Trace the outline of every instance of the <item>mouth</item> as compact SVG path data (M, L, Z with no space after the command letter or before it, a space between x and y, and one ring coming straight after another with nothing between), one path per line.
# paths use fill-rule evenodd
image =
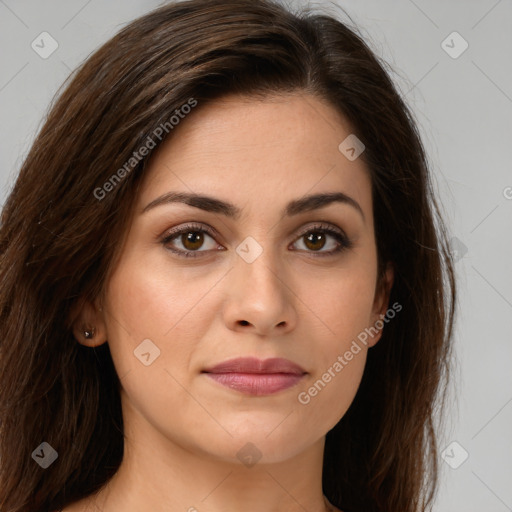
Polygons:
M289 360L281 358L274 358L263 360L250 357L231 359L201 372L218 383L231 389L250 395L257 396L270 395L289 388L297 384L307 373L303 368Z

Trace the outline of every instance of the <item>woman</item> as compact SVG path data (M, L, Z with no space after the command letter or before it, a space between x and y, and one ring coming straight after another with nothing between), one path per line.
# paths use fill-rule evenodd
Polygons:
M378 59L352 30L330 16L291 12L271 0L189 0L159 8L128 25L82 64L53 107L24 164L3 209L1 230L0 449L0 509L8 512L115 510L378 511L418 512L431 508L437 485L435 409L444 403L456 297L453 270L424 152L413 118Z

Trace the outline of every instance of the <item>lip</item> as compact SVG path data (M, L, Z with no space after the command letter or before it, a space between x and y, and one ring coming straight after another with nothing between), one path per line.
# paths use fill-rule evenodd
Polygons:
M202 371L209 377L224 386L249 395L259 396L273 394L296 385L307 373L303 368L289 360L281 358L273 358L262 360L252 357L231 359Z

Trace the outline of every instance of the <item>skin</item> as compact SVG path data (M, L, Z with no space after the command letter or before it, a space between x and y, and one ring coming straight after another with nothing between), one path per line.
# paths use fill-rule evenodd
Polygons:
M298 394L309 389L350 347L354 339L386 312L394 272L389 267L383 283L377 283L377 263L370 176L361 158L350 162L337 147L352 132L349 124L329 104L311 95L297 93L268 97L264 101L236 96L195 108L152 157L120 259L101 299L83 306L74 332L78 341L92 347L108 341L116 369L121 380L126 454L118 472L98 494L64 509L69 512L92 510L219 512L223 510L309 512L332 511L322 494L321 478L325 435L343 417L354 398L364 372L367 350L377 343L381 333L374 336L332 380L305 405L298 401ZM201 373L204 368L238 356L284 357L302 366L308 373L296 386L268 396L250 396L223 386ZM140 213L147 204L168 191L200 193L232 203L243 211L237 220L174 202ZM308 194L342 192L359 204L363 214L350 204L336 203L291 217L282 216L285 205ZM339 243L332 235L308 245L306 236L318 222L343 231L354 245L324 258L318 255L335 249ZM204 243L188 243L179 235L165 246L161 241L169 231L190 222L214 228L214 238L203 232ZM160 349L160 356L146 367L133 352L147 338ZM251 235L263 250L250 264L235 251ZM251 468L241 463L236 454L247 442L255 446L262 457ZM201 254L196 258L183 258L169 251L168 247ZM93 340L85 339L81 327L85 323L96 328Z

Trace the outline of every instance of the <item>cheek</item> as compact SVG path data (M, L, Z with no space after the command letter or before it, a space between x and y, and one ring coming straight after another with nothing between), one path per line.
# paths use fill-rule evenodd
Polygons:
M364 347L359 349L357 354L351 353L349 361L344 355L346 351L335 355L329 365L316 372L311 377L298 392L297 400L303 410L305 420L311 430L315 431L315 425L322 425L325 432L331 429L344 415L350 406L356 394L363 375L366 359L367 351Z
M194 286L189 273L187 278L180 269L148 264L140 265L143 258L139 255L127 253L109 282L107 309L108 313L107 324L109 346L119 376L145 365L136 357L141 343L145 343L150 353L149 360L154 360L149 368L165 368L174 369L184 375L189 367L190 357L196 345L203 335L209 323L208 311L201 307L202 299L208 286L214 286L215 279L202 280L200 286Z
M355 337L368 326L371 320L375 293L375 278L373 266L362 266L345 268L325 276L318 276L313 280L303 279L301 296L314 315L310 315L314 319L316 315L319 330L316 337L322 345L324 354L343 349L345 343Z
M360 311L368 308L367 301L363 301L359 304L353 301L346 304L346 308L339 307L333 310L331 316L325 315L331 331L328 335L314 337L315 345L309 351L306 360L314 361L309 377L298 390L296 396L299 409L303 418L306 431L315 432L321 431L326 432L335 426L344 415L350 406L358 390L365 367L368 347L358 338L368 325L367 320L367 315Z
M109 346L116 371L121 381L123 405L123 410L130 411L132 421L139 416L132 411L137 411L153 425L167 435L179 439L183 446L190 442L186 434L198 421L208 425L211 421L197 401L193 400L189 392L191 375L191 360L211 320L207 300L201 300L205 294L205 286L213 287L218 278L204 279L199 286L192 286L193 281L183 276L178 269L164 269L157 265L140 265L141 257L126 255L109 282L107 309L109 315L107 323ZM178 410L185 422L177 422L169 415Z
M375 277L372 265L361 266L332 273L326 280L317 282L319 286L308 288L306 305L315 313L310 315L311 319L313 345L306 356L306 360L314 361L314 371L297 393L297 400L302 411L305 423L312 432L320 425L329 429L333 427L347 411L357 392L364 371L368 349L366 344L362 341L365 331L370 325L375 289Z

